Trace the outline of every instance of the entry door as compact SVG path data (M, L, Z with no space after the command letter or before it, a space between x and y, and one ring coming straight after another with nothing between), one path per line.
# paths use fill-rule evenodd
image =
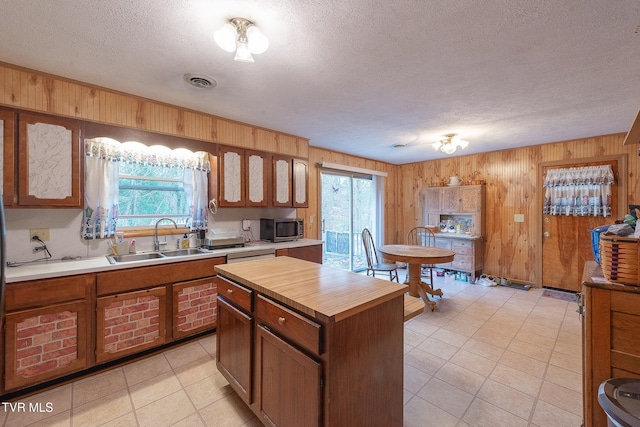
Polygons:
M586 261L594 260L592 250L590 229L611 223L618 218L619 170L617 159L611 161L574 164L567 164L550 166L549 169L575 167L592 166L610 164L617 184L612 185L612 217L574 216L561 216L543 215L542 228L543 233L542 264L542 286L550 287L580 292L583 269ZM544 190L541 196L544 200Z
M324 242L323 249L323 264L349 271L360 271L367 268L366 257L361 239L361 232L365 227L370 229L375 236L377 231L375 227L377 220L377 208L375 178L371 175L322 171L321 176L321 237Z

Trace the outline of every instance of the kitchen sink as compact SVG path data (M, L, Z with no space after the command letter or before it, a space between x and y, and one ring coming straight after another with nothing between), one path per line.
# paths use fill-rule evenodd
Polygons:
M163 251L162 254L163 255L167 257L181 256L199 254L203 253L202 251L197 248L191 248L187 249L180 249L167 251Z
M127 254L119 255L107 255L107 258L111 264L143 260L147 260L161 258L165 258L165 255L155 252L150 252L146 253Z

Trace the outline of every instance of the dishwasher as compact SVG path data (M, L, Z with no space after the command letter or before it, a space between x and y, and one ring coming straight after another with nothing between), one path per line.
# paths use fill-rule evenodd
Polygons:
M275 249L255 249L257 250L246 251L231 253L227 254L227 262L228 264L247 261L256 260L266 259L271 258L275 258Z

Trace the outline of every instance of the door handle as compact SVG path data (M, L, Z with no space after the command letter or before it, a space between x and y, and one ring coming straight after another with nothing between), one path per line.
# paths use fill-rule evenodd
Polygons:
M544 237L550 237L550 233L547 231L546 230L543 234Z
M324 233L325 231L325 219L322 219L322 223L321 232Z

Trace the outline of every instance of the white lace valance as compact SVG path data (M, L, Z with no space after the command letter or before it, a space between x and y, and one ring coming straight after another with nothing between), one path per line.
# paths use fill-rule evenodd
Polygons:
M90 157L95 157L111 161L141 164L173 168L192 169L210 171L210 166L207 153L203 152L198 152L194 153L189 150L181 148L173 150L164 146L156 145L149 147L141 143L133 141L124 142L122 143L111 138L99 137L85 140L85 156Z
M611 216L611 185L615 184L614 175L610 165L602 165L574 168L551 169L547 171L543 186L545 190L544 215L585 216L600 216L607 217Z

